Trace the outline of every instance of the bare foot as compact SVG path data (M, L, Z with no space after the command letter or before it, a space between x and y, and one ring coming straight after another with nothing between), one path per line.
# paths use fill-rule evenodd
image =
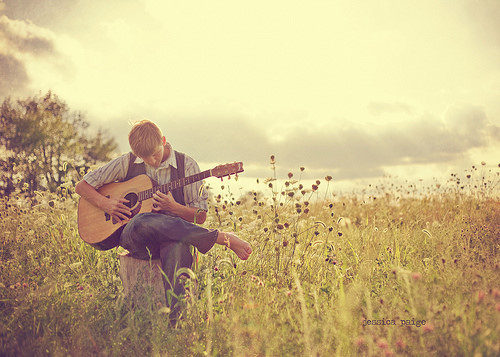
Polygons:
M241 239L231 232L220 232L217 239L217 244L225 245L229 248L234 251L237 256L242 260L247 260L252 252L252 249L249 243Z

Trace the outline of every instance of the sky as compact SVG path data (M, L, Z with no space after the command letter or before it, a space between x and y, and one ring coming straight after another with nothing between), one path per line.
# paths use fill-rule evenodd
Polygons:
M356 1L324 0L183 1L157 0L0 0L0 98L39 95L51 90L68 104L71 110L82 112L93 127L106 129L119 142L121 153L128 150L127 135L131 122L146 118L157 122L174 148L195 158L203 170L220 163L243 161L247 178L270 177L269 156L275 155L280 176L305 166L304 177L314 179L331 175L335 182L357 182L389 175L412 179L449 176L484 161L490 167L498 167L500 160L500 2L495 0L378 0Z

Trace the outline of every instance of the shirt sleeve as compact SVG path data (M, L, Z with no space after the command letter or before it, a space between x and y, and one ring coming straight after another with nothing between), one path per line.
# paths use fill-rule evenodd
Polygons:
M127 174L129 162L129 153L123 155L112 160L103 166L98 168L97 169L87 173L83 178L87 183L96 189L98 189L104 185L112 182L124 180Z
M186 206L191 207L196 207L206 211L208 211L207 198L208 200L208 193L204 186L204 181L199 181L192 184L185 186L184 191L184 198ZM196 161L189 156L185 155L185 177L191 176L200 172L199 166Z

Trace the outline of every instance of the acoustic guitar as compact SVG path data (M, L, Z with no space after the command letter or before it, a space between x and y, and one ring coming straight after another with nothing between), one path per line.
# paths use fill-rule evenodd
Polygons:
M191 176L175 180L163 185L158 185L146 175L139 175L127 181L110 183L101 187L97 191L106 197L119 199L124 198L129 201L125 203L131 210L130 219L138 214L146 212L151 212L153 207L153 194L158 191L165 193L185 186L212 176L220 178L243 172L243 162L235 162L235 163L217 166L213 169L204 171ZM125 226L121 221L115 219L83 198L80 198L78 206L78 228L80 237L87 243L100 250L107 250L119 245L120 234Z

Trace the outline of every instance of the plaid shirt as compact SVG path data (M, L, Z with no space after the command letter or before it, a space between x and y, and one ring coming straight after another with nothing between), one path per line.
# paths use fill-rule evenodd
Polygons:
M129 152L112 160L103 166L93 171L87 173L83 178L86 182L96 189L108 183L124 180L127 174L129 163ZM171 172L171 167L177 168L177 163L174 151L168 142L167 146L170 150L170 156L157 168L152 167L145 163L146 174L160 185L170 182ZM200 189L204 181L199 181L184 187L184 198L186 206L199 208L208 211L207 201L208 195L207 191ZM199 166L196 161L187 155L185 155L185 161L184 165L185 169L185 178L200 172ZM135 163L141 163L144 161L137 156Z

